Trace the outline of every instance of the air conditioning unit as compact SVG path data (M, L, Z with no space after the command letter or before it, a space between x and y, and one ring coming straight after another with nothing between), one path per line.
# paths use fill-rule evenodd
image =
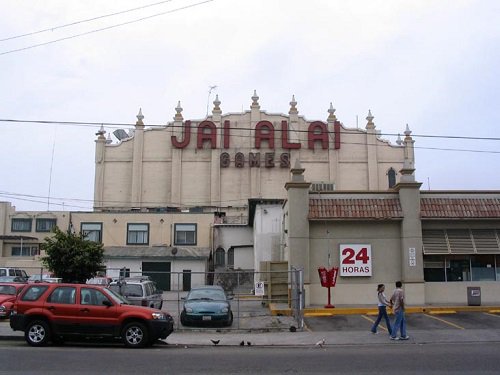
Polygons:
M335 191L335 183L331 182L312 182L310 187L310 191L313 192L331 192Z

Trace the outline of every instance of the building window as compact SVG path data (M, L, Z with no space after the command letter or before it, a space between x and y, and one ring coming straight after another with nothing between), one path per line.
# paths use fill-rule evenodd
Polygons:
M445 270L445 258L442 256L424 256L423 264L424 266L424 280L427 282L442 282L446 281Z
M424 280L427 282L437 282L484 281L500 281L500 255L485 255L424 255Z
M392 168L390 168L387 174L388 176L388 184L389 188L393 188L396 184L396 171Z
M149 245L149 224L127 224L127 244L132 245Z
M13 257L17 256L24 257L22 256L29 257L35 256L40 254L39 248L36 246L25 246L21 247L15 246L17 247L12 247L11 254Z
M196 245L197 241L197 224L175 224L175 228L174 243L176 245Z
M471 271L472 281L495 281L495 260L493 255L479 255L471 257Z
M231 247L228 249L227 256L228 266L234 268L234 249L235 248Z
M127 268L125 267L120 269L120 278L126 278L130 277L130 268Z
M81 223L81 232L85 240L100 243L102 242L102 223Z
M215 256L215 266L224 266L225 264L225 251L224 249L219 247L219 248L216 249Z
M49 232L53 229L52 228L56 226L57 220L52 218L37 218L36 221L36 232Z
M24 218L13 218L11 224L11 231L14 232L31 232L32 228L32 219Z

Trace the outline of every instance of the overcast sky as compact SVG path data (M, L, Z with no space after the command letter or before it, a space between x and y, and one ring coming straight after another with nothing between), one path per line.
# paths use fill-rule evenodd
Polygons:
M118 123L134 123L141 107L147 124L165 124L173 119L178 99L182 103L184 119L201 119L206 113L209 86L216 85L223 113L249 109L254 88L260 97L261 109L274 113L288 113L291 96L296 95L298 112L309 120L326 120L329 103L333 103L338 119L347 127L365 126L367 113L370 108L377 128L393 143L408 123L416 143L416 177L423 189L500 190L500 140L456 140L448 137L499 137L500 117L499 95L500 91L500 0L426 0L352 0L215 0L183 9L204 0L174 0L117 15L64 27L60 26L152 4L155 0L115 1L89 0L1 0L0 40L43 30L50 30L23 37L0 41L0 119ZM93 201L95 134L99 127L92 126L16 123L0 121L0 201L10 201L20 210L91 210ZM10 51L83 34L89 34L16 52ZM101 31L97 30L147 17L151 18ZM436 139L418 135L443 136Z

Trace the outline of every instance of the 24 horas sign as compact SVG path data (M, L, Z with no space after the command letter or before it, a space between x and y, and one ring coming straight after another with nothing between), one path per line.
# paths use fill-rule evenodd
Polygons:
M340 244L340 276L372 276L371 244Z

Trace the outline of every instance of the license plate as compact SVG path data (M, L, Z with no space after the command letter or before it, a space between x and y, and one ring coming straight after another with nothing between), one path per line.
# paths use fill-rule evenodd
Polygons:
M211 320L211 316L202 316L202 320L205 321L210 321Z

